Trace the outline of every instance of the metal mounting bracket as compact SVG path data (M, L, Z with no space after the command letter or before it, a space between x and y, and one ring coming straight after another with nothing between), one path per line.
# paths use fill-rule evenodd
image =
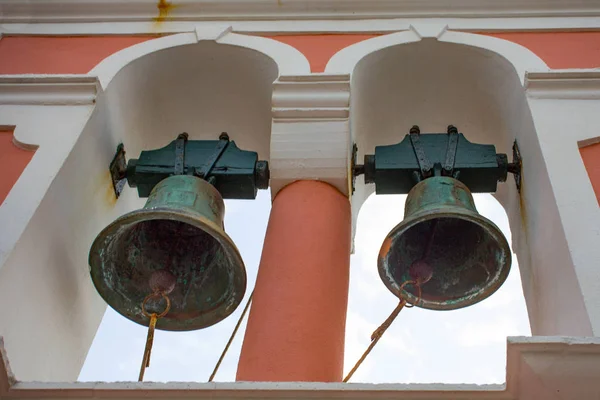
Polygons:
M117 150L109 166L113 187L116 197L118 198L122 192L124 187L127 180L126 178L127 164L126 160L125 155L124 145L122 143L118 145Z
M269 185L269 166L267 160L259 160L256 152L239 149L226 133L222 133L217 140L189 140L187 133L182 133L173 141L161 148L142 151L139 158L126 160L124 148L122 144L118 146L117 151L109 166L114 190L117 197L120 195L126 182L132 187L137 188L138 196L143 198L149 196L156 184L169 176L186 174L194 175L211 183L221 194L224 199L255 199L258 189L267 189Z
M517 141L515 140L512 147L513 153L513 162L508 164L507 168L508 172L512 173L514 176L516 186L519 193L521 192L522 178L521 172L522 170L522 159L519 147Z

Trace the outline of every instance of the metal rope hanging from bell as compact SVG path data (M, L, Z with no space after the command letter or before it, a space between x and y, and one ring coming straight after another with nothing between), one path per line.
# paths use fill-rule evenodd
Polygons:
M511 263L511 252L505 237L495 224L477 212L471 192L495 192L497 183L505 181L508 172L513 172L519 184L520 158L515 144L514 163L508 163L506 154L496 154L495 146L470 143L454 126L449 126L446 134L421 134L418 127L414 126L402 142L392 146L376 146L375 155L365 155L365 165L354 167L356 174L365 173L365 183L375 183L377 194L407 194L404 220L391 230L382 243L377 262L380 277L388 289L403 301L423 308L439 310L452 310L472 305L492 295L507 278ZM420 286L403 284L409 281L427 282Z
M234 243L224 230L224 195L230 198L255 198L257 189L268 187L268 165L266 161L258 161L257 153L238 149L225 133L216 141L187 141L187 134L183 134L164 148L142 152L138 160L130 160L126 166L123 147L119 146L117 153L110 166L115 192L118 197L126 180L132 188L137 186L139 197L149 197L144 207L121 216L102 230L92 244L89 256L91 278L98 292L111 307L125 317L149 328L148 343L140 376L142 381L144 367L148 365L154 328L172 331L186 331L204 328L216 324L231 314L242 301L246 287L246 273L242 258Z

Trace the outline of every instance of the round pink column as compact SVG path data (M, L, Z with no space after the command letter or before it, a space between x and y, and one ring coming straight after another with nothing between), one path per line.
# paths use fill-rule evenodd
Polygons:
M351 213L349 199L327 183L316 181L298 181L284 188L274 200L264 244L255 290L237 372L237 381L293 381L338 382L342 381L345 327L348 296L351 231Z

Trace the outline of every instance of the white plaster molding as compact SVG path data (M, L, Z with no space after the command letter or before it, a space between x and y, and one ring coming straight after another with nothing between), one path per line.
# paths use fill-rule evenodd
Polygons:
M578 146L580 149L583 148L596 144L600 143L600 136L597 136L592 138L581 140L580 140L577 142Z
M192 32L176 34L146 41L119 51L106 58L90 71L88 75L98 77L101 87L105 90L110 82L123 67L137 59L152 53L169 48L197 43L202 40L212 40L219 44L236 46L251 49L264 54L278 64L279 74L309 73L310 69L308 61L304 55L293 47L272 39L231 33L230 27L220 24L213 24L207 27L198 27Z
M410 30L414 32L418 36L422 39L423 38L432 38L439 39L442 34L448 29L448 25L442 22L437 21L435 22L423 21L425 22L417 22L410 25Z
M537 292L544 293L545 301L538 303L540 322L556 332L557 328L551 325L563 322L562 331L589 324L590 336L600 336L600 277L597 266L600 259L600 208L586 166L579 149L580 142L598 138L600 122L600 91L599 70L593 71L574 70L527 74L530 86L526 93L543 159L552 189L549 203L554 202L556 211L553 215L555 230L551 232L538 231L535 237L530 237L530 247L537 243L547 249L547 243L553 243L553 248L562 244L565 261L560 261L556 255L537 272ZM539 179L538 166L523 156L525 191L532 190L533 179ZM533 210L538 213L544 205L542 200L525 206L526 211ZM571 299L573 293L581 304L576 307L564 305L566 295ZM545 255L543 250L534 254L538 257ZM554 321L553 314L561 318Z
M300 76L280 76L273 86L273 117L286 119L325 118L349 118L350 89L349 84L350 76L346 74L313 74Z
M95 77L80 75L0 75L0 104L21 105L79 105L94 104L98 89L98 82Z
M407 2L403 1L371 0L367 2L360 0L291 0L284 2L261 0L186 0L183 7L175 7L169 12L167 20L227 20L310 19L348 19L414 17L455 17L459 18L490 17L600 16L600 5L595 0L580 0L575 8L570 0L505 0L501 2L493 0L427 0ZM109 0L101 2L94 0L37 0L33 1L13 0L2 0L2 21L23 23L42 22L74 22L151 21L158 16L157 0L138 0L134 2L123 0Z
M524 83L525 75L526 71L537 70L542 71L550 69L543 60L533 52L525 47L510 41L489 36L453 31L444 31L438 40L444 42L460 44L479 48L490 51L499 55L507 60L512 64L519 76L521 82Z
M32 21L28 23L13 23L0 21L0 33L15 35L132 35L194 32L198 26L219 24L232 26L232 31L239 33L272 35L283 34L301 34L305 33L316 34L326 33L335 34L359 33L370 34L386 34L410 29L410 25L417 23L447 24L449 30L456 30L466 32L504 32L543 31L596 30L600 29L600 21L598 17L576 17L563 16L559 17L481 17L459 18L452 17L438 18L382 18L350 20L344 19L312 20L298 20L282 18L275 20L241 20L221 19L209 21L192 20L188 21L165 21L158 23L144 21L134 22L75 22L51 23Z
M346 74L323 74L280 76L273 86L272 111L273 119L271 137L270 164L271 176L271 193L273 197L286 185L296 180L305 179L317 179L330 183L343 193L348 194L349 124L350 76Z
M216 23L218 24L211 24L197 25L195 28L196 38L198 41L205 40L209 40L216 41L233 30L230 24L222 24Z
M572 69L568 70L556 70L541 72L532 71L527 73L525 82L527 90L527 94L529 98L550 99L600 99L600 69Z
M195 31L193 32L177 34L146 41L119 51L106 58L93 68L87 75L98 77L102 89L105 90L110 82L123 67L137 59L160 50L185 45L193 44L198 42L198 38Z
M295 48L291 46L273 39L268 38L231 33L227 33L217 40L217 43L242 47L252 49L264 54L271 58L278 66L279 75L310 74L310 65L305 55Z
M227 399L233 398L248 399L262 398L271 399L291 398L298 399L330 399L348 398L357 400L380 399L388 400L401 398L406 400L429 399L533 400L542 399L580 400L598 398L600 394L600 382L597 378L600 373L600 338L566 337L508 337L507 342L507 383L502 385L448 384L377 384L290 382L260 382L212 383L182 382L156 383L148 382L118 382L114 383L94 382L20 382L11 374L7 355L0 340L0 398L8 399L35 398L39 399L98 398L126 399L133 398L175 399L192 397L196 398Z
M330 59L324 71L332 73L336 72L351 73L360 60L372 53L386 48L420 41L423 38L432 38L443 42L460 44L492 51L506 59L514 66L522 82L525 78L525 72L533 70L541 71L550 70L543 60L527 48L513 42L489 36L462 32L448 31L446 25L432 23L430 24L413 24L411 30L382 36L362 41L341 50Z
M339 51L331 57L326 66L325 71L331 73L342 73L351 74L358 63L367 55L386 48L397 45L411 43L420 41L422 39L416 32L412 31L406 31L394 33L362 41L347 47Z

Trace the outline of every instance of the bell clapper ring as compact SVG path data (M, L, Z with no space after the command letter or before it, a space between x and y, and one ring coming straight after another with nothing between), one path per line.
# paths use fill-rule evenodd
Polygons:
M416 279L418 280L408 280L404 282L403 282L398 291L400 294L404 286L405 286L409 284L413 285L417 288L418 292L418 295L416 300L414 303L410 304L401 295L399 296L402 304L403 303L404 303L403 307L408 308L412 308L420 303L422 296L422 290L421 285L422 283L420 279Z
M144 298L142 305L142 314L150 319L146 343L141 367L138 381L143 381L145 369L150 366L150 358L154 337L154 333L157 321L168 313L171 307L170 299L164 291L155 291ZM163 298L166 303L165 309L160 313L154 313L156 312L149 313L146 309L146 304L150 299Z

